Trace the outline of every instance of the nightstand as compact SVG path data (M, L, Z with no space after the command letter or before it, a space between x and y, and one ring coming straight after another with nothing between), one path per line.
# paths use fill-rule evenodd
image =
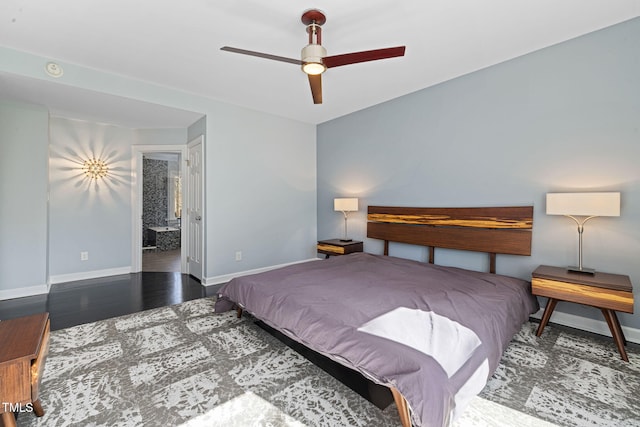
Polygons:
M363 242L354 240L350 241L343 241L339 239L332 239L328 240L318 241L317 248L317 252L320 253L325 254L325 258L329 258L329 256L333 255L335 256L340 255L344 255L356 252L363 252Z
M549 320L558 301L565 301L592 306L600 309L603 313L622 359L628 361L625 349L626 341L615 311L633 313L634 307L634 299L632 285L629 276L598 272L589 274L570 272L565 268L546 266L538 267L532 274L532 294L549 298L536 334L539 337Z
M50 328L49 316L47 312L8 320L0 321L0 386L0 415L5 427L14 427L16 424L13 412L34 412L36 416L41 417L44 413L39 397L39 388L49 347L49 336Z

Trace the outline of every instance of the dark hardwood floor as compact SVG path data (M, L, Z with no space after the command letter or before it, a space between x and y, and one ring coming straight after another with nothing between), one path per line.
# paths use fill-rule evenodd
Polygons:
M142 257L142 271L147 272L181 272L181 249L174 249L176 250L162 251L144 251Z
M51 329L55 330L159 307L176 304L186 301L214 295L221 285L203 287L199 281L191 276L174 272L143 272L124 275L57 284L52 285L49 294L0 301L0 321L45 311L50 313Z
M180 249L169 251L144 252L142 256L142 272L138 273L71 282L52 285L49 294L0 301L0 320L4 320L46 311L50 313L51 329L55 330L159 307L171 305L215 294L220 286L203 287L198 280L191 276L180 273Z

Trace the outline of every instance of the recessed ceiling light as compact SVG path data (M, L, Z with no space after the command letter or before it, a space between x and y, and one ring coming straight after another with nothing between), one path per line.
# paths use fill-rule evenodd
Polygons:
M63 68L58 64L54 62L48 62L45 67L46 73L51 76L55 78L61 77L63 74Z

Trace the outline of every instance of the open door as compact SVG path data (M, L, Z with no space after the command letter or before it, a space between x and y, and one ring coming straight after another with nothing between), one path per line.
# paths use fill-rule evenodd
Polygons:
M202 281L203 276L204 231L203 222L204 214L203 201L204 197L203 190L203 135L189 142L187 147L188 151L187 171L188 187L188 193L186 211L187 212L188 228L187 273Z

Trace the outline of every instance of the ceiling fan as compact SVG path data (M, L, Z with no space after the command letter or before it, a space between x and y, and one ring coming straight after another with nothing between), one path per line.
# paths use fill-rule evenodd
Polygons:
M220 50L300 65L302 69L308 76L314 104L322 104L322 87L321 76L326 69L345 65L403 56L406 50L404 46L348 53L339 55L327 56L326 50L321 44L321 26L327 21L324 13L316 9L310 9L303 13L301 19L309 36L309 44L302 48L301 60L225 46Z

